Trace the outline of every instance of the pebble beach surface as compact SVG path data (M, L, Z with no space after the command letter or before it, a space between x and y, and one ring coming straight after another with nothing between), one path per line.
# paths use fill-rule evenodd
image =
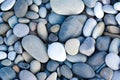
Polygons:
M0 80L120 80L120 22L120 0L0 0Z

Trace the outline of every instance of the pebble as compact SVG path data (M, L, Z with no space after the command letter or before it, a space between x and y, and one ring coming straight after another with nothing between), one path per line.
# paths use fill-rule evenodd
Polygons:
M63 63L71 69L72 67L72 63L68 61L66 61Z
M14 70L10 67L4 67L0 69L0 78L3 80L13 80L16 76L16 74Z
M108 36L100 36L102 37L98 37L96 41L96 46L97 50L102 51L107 51L109 47L111 40L112 39Z
M57 80L57 74L58 73L54 72L52 73L48 76L46 80Z
M2 16L2 19L6 22L8 22L8 19L14 15L14 12L12 11L6 11L8 12L4 12Z
M33 4L33 0L26 0L26 2L27 2L29 6Z
M82 0L56 0L58 1L54 0L50 0L50 4L53 11L58 14L64 15L68 15L79 14L83 11L85 6ZM70 6L73 5L74 5L75 3L75 6ZM63 6L63 4L64 4L64 5Z
M13 69L16 73L20 72L20 68L16 65L15 66L14 64Z
M118 70L116 71L114 71L113 74L112 80L120 80L120 76L118 75L120 75L120 71Z
M117 12L118 11L114 9L112 5L104 5L103 8L102 8L105 13L112 14L116 14Z
M87 57L84 55L79 53L75 55L67 55L67 60L70 62L74 62L72 63L79 62L86 62L87 61Z
M78 63L73 64L73 68L72 69L74 74L78 76L78 77L87 78L91 78L95 76L95 72L93 70L89 65L85 63L80 62Z
M42 0L33 0L34 3L38 6L40 6L42 2Z
M79 50L80 42L78 39L74 38L67 40L65 44L65 48L66 52L70 55L76 55L77 54Z
M17 17L15 16L13 16L9 18L8 21L9 26L12 28L18 23Z
M19 76L20 80L37 80L36 76L34 74L27 70L21 70L19 74Z
M7 51L8 49L9 48L5 45L0 45L0 51Z
M58 24L62 24L65 18L65 16L57 14L53 12L52 11L48 17L48 20L50 24L57 25Z
M38 72L40 73L36 73L38 74L36 75L38 79L39 80L45 80L47 76L48 75L44 72Z
M48 34L46 26L43 22L39 22L37 26L37 32L39 36L42 40L46 41L48 37Z
M35 74L36 73L40 71L41 67L41 65L39 61L35 60L33 60L30 64L30 68L31 72Z
M38 19L39 17L38 13L37 13L33 11L28 11L25 16L26 18L31 19Z
M100 67L102 66L105 61L104 60L107 53L105 52L97 52L95 53L87 59L87 63L95 70L96 70Z
M8 59L10 59L11 61L15 61L14 60L16 56L16 52L14 51L12 51L8 53Z
M117 25L117 23L115 19L115 15L111 14L106 14L104 17L104 21L106 25Z
M31 62L33 58L32 57L29 53L25 52L24 53L23 51L22 56L26 62L30 63Z
M8 49L9 53L11 51L15 51L14 50L13 46L9 46Z
M94 13L96 17L101 19L102 17L103 19L104 13L102 8L102 4L99 2L97 2L94 8Z
M113 70L118 70L119 68L120 59L118 55L114 53L110 53L106 55L105 60L106 65Z
M91 18L89 18L86 22L83 28L83 34L86 38L87 37L91 36L93 30L97 23L97 21L95 19Z
M39 7L35 4L33 4L30 6L30 10L36 12L40 11L39 10Z
M49 41L52 42L58 41L58 36L55 34L51 33L48 38Z
M87 56L91 56L95 50L95 40L93 38L89 37L87 37L81 45L80 48L80 52L85 55Z
M61 28L59 32L59 38L61 42L63 42L70 38L79 36L82 32L82 29L85 22L87 18L85 15L78 15L80 16L77 15L75 16L71 16L67 17L61 26ZM78 27L78 25L79 25L79 26Z
M29 19L25 18L19 18L18 21L20 23L29 23L31 21Z
M37 28L37 23L33 22L30 22L29 25L29 27L31 31L35 31Z
M23 0L17 0L14 7L14 11L16 16L19 17L24 17L26 14L28 9L28 5L27 1Z
M16 1L17 0L5 0L1 5L1 10L4 11L10 10L14 5Z
M59 65L59 63L55 61L51 60L47 63L46 68L47 70L51 72L56 71Z
M7 58L7 53L2 51L0 51L0 60Z
M119 38L114 38L111 43L109 49L110 54L111 53L115 53L118 54L119 52L120 40Z
M115 17L116 20L119 25L120 25L120 13L118 13Z
M66 57L66 53L64 47L61 43L57 42L55 42L51 44L48 46L48 56L53 60L60 61L61 62L65 61Z
M70 79L73 77L73 74L71 70L68 66L64 65L63 64L60 68L60 72L62 76L63 75L65 78Z
M98 0L83 0L83 1L87 7L91 8L95 7L96 3Z
M39 14L41 18L45 18L47 15L47 9L44 7L40 7L39 12Z
M3 23L1 23L0 26L0 35L2 35L7 32L10 28L7 24Z
M23 51L22 46L20 42L21 41L17 41L14 45L14 49L16 53L21 54Z
M5 59L1 61L1 64L5 66L11 66L13 64L11 60L7 59Z
M22 40L22 45L25 50L34 58L39 61L43 63L46 63L48 61L48 57L45 45L44 44L37 36L32 35L29 35L25 36ZM31 45L31 43L32 43L32 44Z
M116 26L107 26L107 28L106 28L108 32L115 34L119 34L120 32L120 28Z
M24 59L21 55L17 55L14 61L15 64L19 64L17 63L24 61Z
M100 73L101 77L102 77L106 80L112 80L113 72L110 68L106 67L102 69Z
M110 0L101 0L103 4L110 4Z
M18 37L22 37L26 36L29 32L29 27L25 24L16 24L14 28L13 29L13 33Z
M116 2L113 6L115 10L116 10L120 11L120 2Z
M91 16L95 16L93 9L89 8L86 8L86 13Z
M30 67L30 65L28 63L24 62L22 62L22 61L18 63L18 67L20 67L22 69L29 69Z

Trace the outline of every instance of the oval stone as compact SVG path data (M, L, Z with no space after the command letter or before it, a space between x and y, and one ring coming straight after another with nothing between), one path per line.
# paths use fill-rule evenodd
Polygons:
M32 57L41 62L44 63L48 61L48 56L46 50L46 48L43 42L36 36L32 35L27 35L29 36L25 36L22 40L22 45L23 47Z

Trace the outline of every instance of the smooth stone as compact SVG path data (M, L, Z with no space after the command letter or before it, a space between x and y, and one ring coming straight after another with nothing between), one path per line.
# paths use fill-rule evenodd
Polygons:
M118 13L115 17L116 20L119 25L120 25L120 13Z
M86 9L86 13L91 16L95 16L93 9L87 7Z
M6 0L0 0L0 4L4 2Z
M93 38L95 39L102 35L104 31L105 27L105 26L104 22L99 22L94 29L92 35Z
M14 49L16 53L21 54L23 51L22 46L20 42L21 41L17 41L14 45Z
M32 4L30 7L30 10L35 12L39 12L39 8L36 4Z
M99 2L97 2L94 8L94 13L96 17L101 19L102 17L103 19L104 13L102 8L102 4Z
M9 48L5 45L0 45L0 51L7 51L8 49Z
M96 3L98 0L83 0L83 1L87 7L91 8L95 7Z
M51 7L50 3L46 3L45 7L49 10L51 9Z
M13 64L11 60L7 59L5 59L1 61L1 64L5 66L11 66Z
M110 4L110 1L112 0L101 0L103 4Z
M26 2L27 2L29 6L33 4L33 0L26 0Z
M24 17L26 15L28 8L28 4L26 0L17 0L14 7L14 11L16 16L19 17Z
M8 60L9 58L12 62L14 60L16 56L16 52L14 51L12 51L8 53Z
M22 45L25 50L34 58L39 61L43 63L46 63L48 60L48 56L46 50L46 48L44 44L37 36L32 35L29 35L25 36L22 40Z
M21 55L17 55L14 61L15 64L19 64L17 63L24 61L24 59Z
M16 76L16 74L14 70L10 67L4 67L0 69L0 78L3 80L13 80Z
M25 16L26 18L31 19L38 19L39 17L38 13L37 13L33 11L28 11Z
M115 34L119 34L120 32L120 28L116 26L107 26L107 28L106 28L108 32Z
M10 29L6 32L6 36L7 38L13 34L13 30L11 29Z
M25 18L20 18L19 17L18 22L23 23L29 23L31 21L29 19Z
M13 29L13 33L18 37L22 37L26 36L29 32L29 27L25 24L21 24L19 23L18 25L17 23Z
M107 53L105 52L97 52L95 53L91 56L88 58L87 63L95 70L96 70L101 66L102 66L105 61L104 60Z
M0 51L0 60L7 58L7 53L2 51Z
M42 40L46 41L48 37L48 34L46 26L43 22L39 22L37 26L37 32L39 36Z
M68 79L71 79L73 76L73 74L71 70L68 66L64 65L63 64L60 68L60 71L61 75Z
M53 12L52 11L48 17L48 19L49 23L54 25L57 24L62 24L65 19L65 16L57 14Z
M11 35L7 38L6 43L8 45L12 45L20 38L17 37L13 34Z
M97 23L98 22L94 19L93 18L89 18L85 23L84 27L83 28L83 34L86 38L87 37L91 36L93 30Z
M45 18L47 15L47 9L44 7L40 7L39 12L39 14L41 18Z
M106 80L112 80L113 73L112 69L111 69L107 67L106 67L102 69L100 73L101 78L102 77Z
M68 15L79 14L83 11L85 6L82 0L56 0L58 1L54 0L50 0L50 4L53 11L58 14L64 15ZM75 6L70 6L73 5L76 4ZM64 4L64 5L63 6L63 4Z
M70 55L76 55L77 54L79 50L80 42L78 39L74 38L67 40L65 44L65 48L66 52Z
M70 62L76 63L77 62L86 62L87 61L87 57L84 55L79 53L75 55L67 55L67 60Z
M113 72L113 75L112 80L120 80L120 75L119 77L120 73L120 70L117 70Z
M86 15L78 15L74 16L71 16L67 17L61 26L61 28L59 32L59 39L62 43L63 42L70 38L76 37L80 35L81 35L83 26L87 18Z
M89 37L87 37L81 45L79 50L81 51L79 52L87 56L91 56L95 50L95 40L93 38Z
M115 10L116 10L120 11L120 2L116 2L113 6Z
M102 51L107 51L109 47L111 39L109 36L100 36L102 37L98 37L96 41L96 46L97 50Z
M42 0L33 0L34 3L38 6L40 6L42 4Z
M15 72L18 73L20 72L20 68L16 65L15 65L12 67Z
M33 58L32 57L29 53L25 52L24 53L23 51L22 56L27 63L30 63L31 62Z
M29 25L29 27L31 31L35 31L37 28L37 23L33 22L30 22Z
M107 25L117 25L117 23L115 19L115 15L111 14L106 14L104 17L104 23Z
M46 80L57 80L57 74L58 73L54 72L52 73L48 76Z
M18 67L20 67L22 69L29 69L30 67L31 66L27 63L21 61L21 62L18 63Z
M10 27L13 28L18 22L18 21L16 16L13 16L9 18L8 21Z
M60 29L60 25L56 24L56 25L51 26L50 31L54 33L57 33Z
M71 69L72 67L72 63L68 61L66 61L63 63Z
M9 24L1 23L0 26L0 35L2 35L7 32L10 28L8 25Z
M48 75L44 72L40 72L36 74L38 80L45 80L47 76Z
M46 68L47 70L51 72L56 71L59 65L59 63L55 61L51 60L47 63Z
M105 60L106 65L113 70L118 70L119 68L120 58L117 54L113 53L110 53L106 55Z
M66 60L66 53L64 47L61 43L57 42L55 42L51 44L48 46L48 56L53 60L62 62Z
M36 76L34 74L27 70L21 70L19 74L19 76L20 80L37 80Z
M4 42L4 40L2 36L0 36L0 44L3 44Z
M58 36L55 34L51 33L48 38L48 39L50 42L54 42L58 41Z
M74 74L78 76L78 77L87 78L91 78L95 76L95 72L94 71L89 65L85 63L80 62L78 63L73 64L73 68L72 69Z
M102 8L105 13L114 14L118 13L117 12L117 9L116 11L112 5L104 5L103 8Z
M7 11L11 9L14 5L16 1L17 0L5 0L1 5L1 10L3 11Z
M118 54L119 52L120 40L119 38L114 38L111 42L109 49L110 54L111 53L114 53Z
M36 73L40 71L41 67L41 65L39 61L35 60L33 60L30 64L30 71L35 74Z
M14 47L12 45L8 47L8 50L9 52L14 51Z
M3 21L8 22L8 19L14 15L14 12L12 11L6 11L8 12L4 12L2 16Z

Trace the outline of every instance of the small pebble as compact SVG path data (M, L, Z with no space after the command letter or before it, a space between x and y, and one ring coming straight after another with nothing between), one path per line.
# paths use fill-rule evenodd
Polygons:
M120 11L120 2L116 2L113 6L115 10L116 10Z
M21 55L17 55L14 61L15 64L19 64L17 63L24 61L24 59Z
M30 6L30 10L35 11L33 12L38 12L39 11L39 7L35 4L34 4Z
M112 5L104 5L103 8L102 8L105 13L114 14L118 13L116 12L118 11L114 9Z
M18 67L20 67L22 69L29 69L30 67L31 66L27 63L21 61L21 62L18 63Z
M2 51L0 51L0 60L7 58L7 53Z
M14 48L15 52L21 54L23 51L21 43L18 41L14 44Z
M16 65L14 65L13 68L14 71L18 73L20 70L20 68Z
M39 80L45 80L47 76L48 75L44 72L38 72L40 73L36 73L38 74L36 75L38 79Z
M27 17L25 18L32 19L38 19L39 17L38 13L37 13L33 11L28 11L25 16Z
M46 80L57 80L57 74L58 73L54 72L52 73L48 76Z
M5 59L1 61L1 64L5 66L11 66L13 64L11 60L7 59Z
M18 22L18 21L16 16L13 16L9 18L8 21L10 27L13 28Z
M120 32L120 28L116 26L107 26L107 28L106 28L108 32L115 34L119 34Z
M16 56L16 52L14 51L12 51L8 53L8 59L10 59L11 61L15 61L14 60Z
M42 2L42 0L33 0L34 3L38 6L40 6Z
M22 56L27 63L28 61L28 63L32 61L33 57L30 55L28 54L30 53L24 52L23 51Z
M45 18L47 14L47 9L44 7L40 7L39 12L39 14L41 18Z
M51 33L48 37L48 39L51 43L52 42L58 41L58 36L55 34Z
M0 35L2 35L7 32L10 28L8 25L9 24L1 23L0 26Z
M60 25L56 24L57 25L53 25L50 29L51 32L56 33L59 31L60 27Z
M20 18L19 17L18 22L23 23L29 23L31 21L29 19L25 18Z

